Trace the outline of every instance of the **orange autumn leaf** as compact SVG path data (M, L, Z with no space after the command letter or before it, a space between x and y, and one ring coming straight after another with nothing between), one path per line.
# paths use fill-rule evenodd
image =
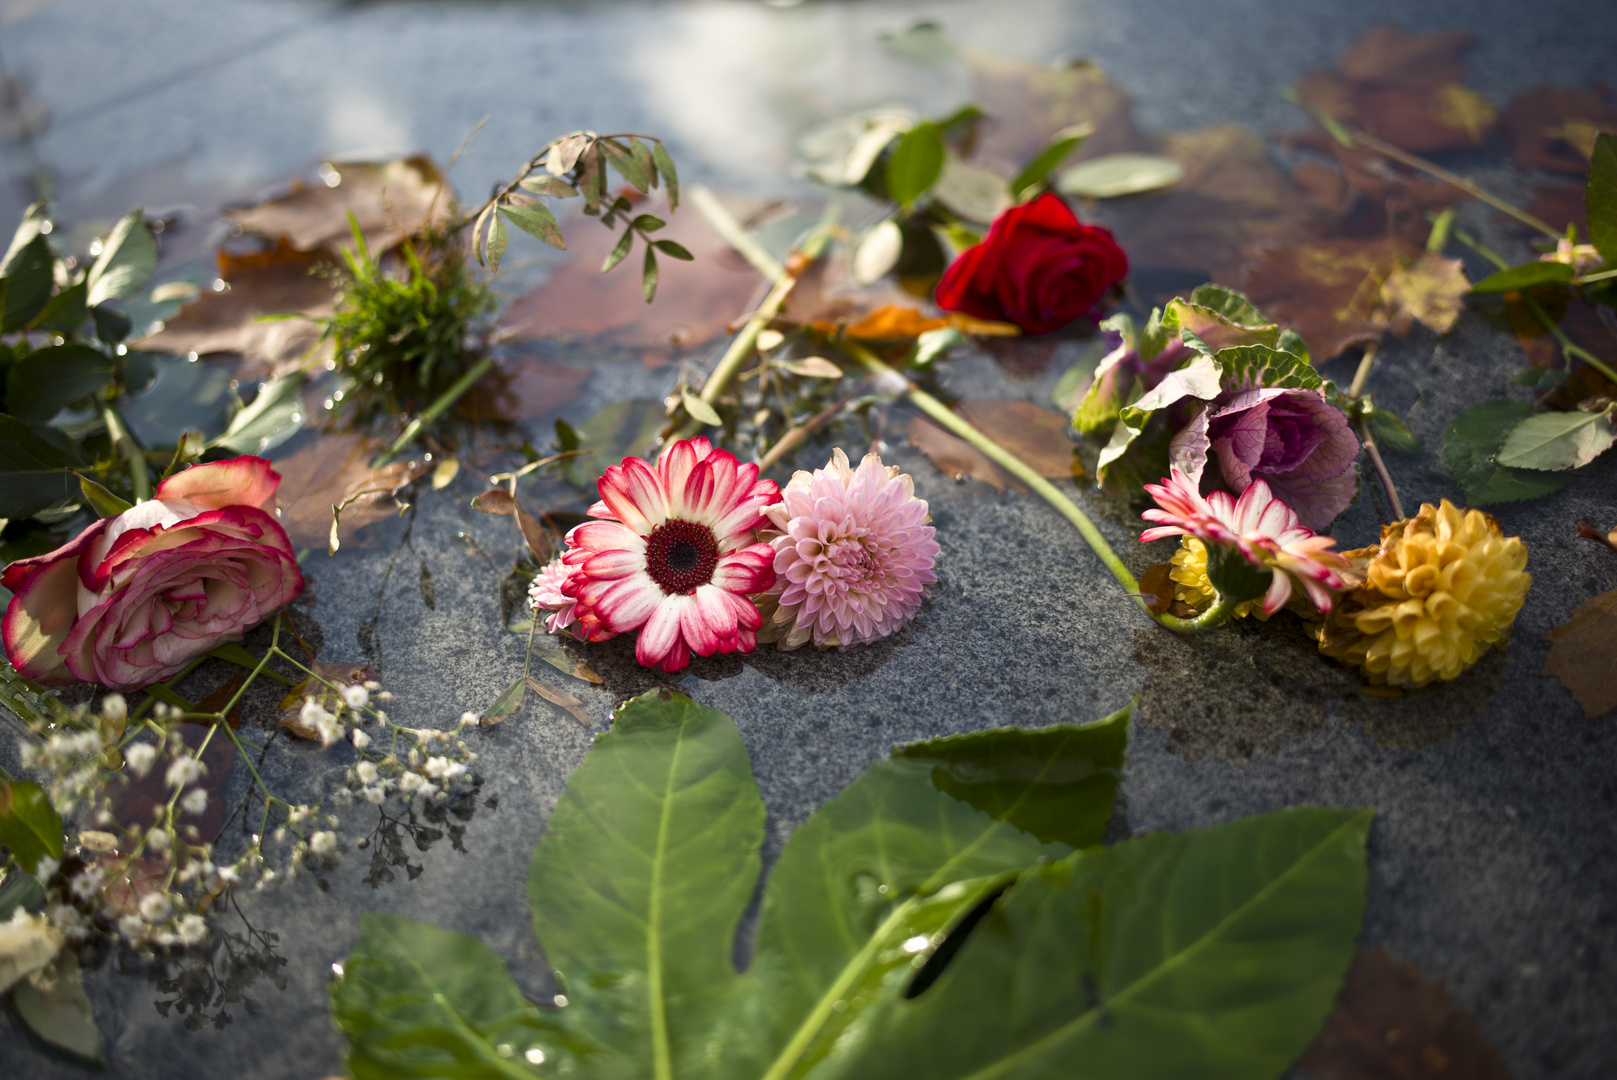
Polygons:
M869 341L897 341L914 339L924 333L949 326L948 319L927 317L917 309L889 304L870 312L846 327L844 334L850 338ZM829 324L823 324L827 333L835 331ZM822 324L816 324L816 329L821 329Z
M1582 708L1586 717L1591 719L1617 707L1617 588L1594 597L1575 608L1567 622L1545 633L1542 638L1553 643L1541 674L1558 678Z

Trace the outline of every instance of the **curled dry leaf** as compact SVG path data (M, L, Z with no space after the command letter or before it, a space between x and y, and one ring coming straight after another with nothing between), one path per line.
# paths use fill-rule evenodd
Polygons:
M908 442L922 451L941 472L958 481L971 477L984 481L1002 492L1008 485L1025 491L973 446L922 417L914 417L910 423L907 433Z
M670 214L661 190L638 208L668 223L655 237L674 240L694 255L690 263L670 258L661 259L657 303L646 304L639 275L622 269L602 275L600 267L623 233L602 227L598 221L576 214L563 225L570 257L552 271L546 283L514 301L500 318L503 335L519 339L587 340L604 347L638 352L648 364L656 364L725 334L729 321L745 313L761 282L755 269L726 256L730 247L700 214Z
M398 509L393 494L425 472L428 467L418 462L394 461L378 470L368 464L383 447L382 441L356 433L325 434L274 465L283 478L279 489L281 521L295 547L325 547L332 529L332 507L347 502L340 516L338 536L346 545L363 526L397 515Z
M332 316L335 297L332 279L316 270L331 265L323 254L298 252L283 240L267 251L238 256L222 249L218 255L219 276L228 284L224 292L206 290L152 335L135 344L141 349L167 350L178 354L237 353L247 361L237 378L254 378L282 374L324 361L330 354L330 344L321 342L322 328L316 320ZM260 317L290 314L303 317L257 321Z
M291 193L248 208L226 212L226 217L247 231L271 238L282 238L298 251L326 250L334 253L353 242L348 216L352 212L373 254L392 247L418 231L435 217L446 216L451 195L441 169L425 155L382 162L327 163L322 169L323 182L312 186L295 181Z
M472 507L483 513L495 516L511 516L516 510L516 502L512 495L504 488L494 487L475 497L471 502Z
M581 700L532 676L527 676L527 683L534 693L565 711L583 726L587 728L591 722Z
M321 741L320 733L302 721L301 711L304 700L329 691L324 683L311 676L298 683L280 701L281 716L277 723L296 737L313 741ZM315 661L310 665L319 677L341 686L357 685L380 679L380 673L372 666L362 663L328 663Z
M1558 678L1582 708L1586 717L1592 719L1617 707L1617 590L1611 590L1592 598L1575 608L1567 622L1545 633L1542 638L1553 643L1541 674Z
M960 402L955 410L969 422L1031 467L1041 476L1048 478L1078 477L1084 473L1069 435L1070 421L1066 416L1027 402L992 399Z
M1510 1075L1498 1050L1488 1040L1475 1018L1414 963L1396 960L1383 949L1359 950L1349 969L1337 1003L1318 1039L1297 1064L1313 1080L1380 1080L1392 1077L1450 1077L1468 1080L1509 1080Z

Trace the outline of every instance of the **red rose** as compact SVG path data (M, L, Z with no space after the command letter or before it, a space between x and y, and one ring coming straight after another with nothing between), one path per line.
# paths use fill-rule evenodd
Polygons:
M192 467L165 480L150 499L110 519L101 519L56 552L11 563L0 582L14 593L0 628L6 655L18 673L51 686L84 680L128 692L171 677L192 660L225 641L231 641L301 593L304 583L290 540L272 513L279 476L263 458L243 457Z
M1110 289L1128 274L1128 260L1107 229L1081 224L1064 201L1050 192L1030 202L1007 210L995 219L984 242L965 250L945 271L934 293L939 307L983 319L1012 322L1029 334L1054 331L1092 310Z

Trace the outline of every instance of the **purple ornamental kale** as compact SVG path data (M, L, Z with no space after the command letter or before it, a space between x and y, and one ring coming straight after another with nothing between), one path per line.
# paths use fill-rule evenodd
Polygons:
M1344 414L1326 401L1322 391L1293 388L1229 389L1193 417L1170 444L1170 461L1199 485L1211 451L1216 457L1223 484L1238 495L1255 479L1265 479L1273 493L1296 511L1303 525L1317 531L1325 529L1352 501L1358 489L1357 462L1360 446Z

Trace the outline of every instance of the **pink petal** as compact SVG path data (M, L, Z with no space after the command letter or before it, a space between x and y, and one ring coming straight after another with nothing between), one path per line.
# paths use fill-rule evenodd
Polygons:
M155 500L184 499L210 509L218 509L228 506L251 506L266 511L273 511L275 494L281 479L267 460L252 456L242 456L229 460L196 465L174 475L159 484L154 494Z

